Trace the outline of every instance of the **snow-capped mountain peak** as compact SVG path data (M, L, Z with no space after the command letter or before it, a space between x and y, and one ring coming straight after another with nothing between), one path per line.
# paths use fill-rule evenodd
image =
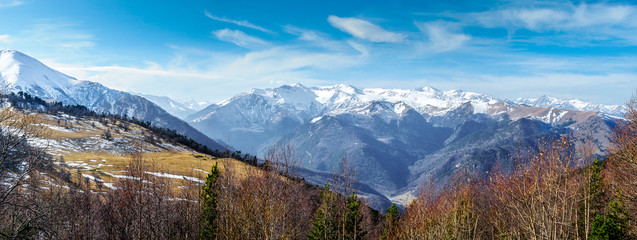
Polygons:
M424 86L426 87L422 87L415 89L416 91L425 92L436 93L438 93L442 92L438 89L431 86Z
M81 81L50 68L39 61L21 52L13 50L0 50L0 79L2 84L11 90L23 91L40 97L46 99L54 99L63 98L64 92L81 82Z
M519 104L527 105L535 107L544 107L562 109L568 110L587 111L593 111L600 112L611 115L619 117L623 117L626 112L626 107L621 105L604 105L595 103L588 101L584 101L577 99L562 99L556 98L548 95L544 95L539 98L518 98L515 102Z
M180 133L212 148L222 150L226 147L209 138L186 123L171 115L157 105L146 99L129 93L111 89L96 82L81 81L52 69L36 59L18 51L12 50L0 50L0 84L7 88L1 89L10 92L17 92L21 91L46 100L58 101L69 106L79 104L99 113L109 113L119 115L124 115L146 121L150 121L153 125L173 129Z

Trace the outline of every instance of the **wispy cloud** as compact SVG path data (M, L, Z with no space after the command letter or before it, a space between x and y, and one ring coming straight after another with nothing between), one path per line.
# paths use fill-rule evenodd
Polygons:
M38 23L33 25L22 32L21 31L20 38L32 43L36 43L51 47L75 50L78 50L95 46L95 36L85 31L80 30L76 24L65 21L43 20L44 23Z
M332 15L328 17L328 22L334 27L355 37L373 42L385 42L390 43L403 42L406 37L404 34L391 32L384 29L376 25L364 20L356 18L343 18Z
M0 8L4 8L13 7L17 6L25 4L24 3L24 1L18 0L0 0Z
M211 33L220 40L233 43L241 47L252 49L258 48L269 45L267 42L257 37L251 36L239 30L232 30L227 28L225 29L220 29Z
M284 31L288 33L293 34L298 36L300 40L311 41L323 40L325 38L321 36L320 36L318 32L312 30L304 29L295 26L289 25L288 25L284 27Z
M462 47L465 43L471 39L471 37L462 33L458 33L458 28L457 24L448 22L438 21L439 22L417 23L416 22L416 26L423 32L427 34L429 40L428 43L427 48L435 52L442 52L451 51Z
M563 3L558 2L549 6L508 6L504 8L482 12L463 14L459 14L461 20L468 25L475 25L488 28L506 28L512 33L518 30L523 29L542 34L554 34L551 36L563 36L571 34L576 34L568 38L574 37L579 42L622 39L633 44L637 44L637 7L633 5L602 3L590 4L582 3L575 5L569 2ZM553 43L563 42L560 40Z
M502 27L525 28L534 31L559 30L565 30L595 26L611 26L615 25L624 26L637 26L635 15L637 10L634 6L626 5L590 4L582 3L579 5L567 5L563 7L527 8L509 8L484 12L476 14L476 20L481 24L487 27Z
M186 77L190 78L211 79L218 79L219 77L215 75L207 73L197 73L185 70L167 70L162 68L158 65L155 67L143 68L139 68L127 67L114 65L112 66L94 66L90 67L70 68L66 68L62 67L61 70L80 70L94 72L118 72L136 74L156 76L165 77Z
M256 25L244 20L235 20L229 19L222 17L215 16L206 10L205 15L210 18L217 21L229 23L244 27L245 27L261 31L267 33L271 34L274 32L270 30Z
M323 51L312 51L292 46L284 47L271 47L261 50L254 50L244 54L232 54L221 52L211 52L189 48L185 49L173 47L175 54L174 59L163 64L146 61L145 66L130 66L110 65L104 66L69 64L62 64L49 60L43 62L54 68L79 79L99 82L109 87L121 90L160 95L171 95L177 97L187 97L218 101L237 93L255 87L261 88L270 87L299 82L311 85L320 85L324 83L320 74L327 74L361 64L364 60L358 52L346 53ZM210 61L221 57L224 61Z
M284 31L290 34L298 36L298 39L304 42L297 44L301 47L308 48L317 47L325 51L340 52L347 52L353 49L361 53L365 57L369 55L369 49L365 46L361 44L351 40L335 40L330 38L327 34L314 30L305 29L290 25L284 26Z
M10 36L5 34L6 35L0 35L0 43L9 43L11 41Z

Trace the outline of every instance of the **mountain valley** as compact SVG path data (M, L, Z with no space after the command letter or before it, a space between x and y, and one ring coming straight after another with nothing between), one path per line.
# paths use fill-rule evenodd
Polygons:
M0 72L8 92L21 91L49 101L58 101L68 105L82 105L93 111L113 114L151 122L153 126L170 128L215 150L234 149L263 158L273 144L289 144L295 151L300 175L312 183L321 185L330 181L330 175L339 171L340 159L346 159L357 172L359 190L376 209L384 209L392 202L407 204L416 194L420 186L429 180L443 184L457 170L468 170L484 176L496 166L512 167L511 154L533 145L538 138L570 134L592 143L597 154L604 156L616 121L627 111L623 106L607 106L576 100L563 100L546 96L538 99L518 99L513 101L482 94L457 90L442 91L429 86L412 90L371 88L363 89L343 84L320 87L307 87L301 84L287 85L271 89L252 89L220 102L209 105L205 102L179 102L166 97L122 92L110 89L98 83L77 80L47 67L38 61L17 51L3 50L0 56ZM86 143L94 148L102 146L97 139ZM56 146L73 146L60 141Z

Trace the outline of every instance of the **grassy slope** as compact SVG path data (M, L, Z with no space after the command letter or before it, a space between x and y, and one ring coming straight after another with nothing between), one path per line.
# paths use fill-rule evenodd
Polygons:
M170 174L170 178L178 185L186 185L188 181L198 183L194 178L204 180L210 170L215 163L219 162L221 171L225 171L226 167L224 164L232 164L235 171L240 179L255 168L234 159L217 159L212 156L198 153L184 146L161 139L155 136L156 141L152 143L148 142L144 136L151 133L140 126L133 124L128 124L128 129L122 128L119 121L105 124L99 122L99 119L88 117L80 119L65 115L55 115L37 114L40 120L37 124L48 131L39 138L46 143L45 149L54 156L57 165L68 170L75 180L80 174L89 179L93 185L97 181L109 184L117 181L117 176L126 175L125 170L131 158L129 151L132 147L143 150L143 159L151 166L152 172L160 172ZM106 129L110 129L112 140L105 139L103 135ZM181 178L181 176L192 177L188 180Z

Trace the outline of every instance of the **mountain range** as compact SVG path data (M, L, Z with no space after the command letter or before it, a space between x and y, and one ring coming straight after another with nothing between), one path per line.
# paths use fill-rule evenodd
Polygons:
M319 87L307 87L301 84L287 85L269 89L252 89L217 103L176 101L167 97L130 93L110 89L98 83L78 80L50 68L33 58L14 50L0 50L0 78L7 91L22 91L49 101L60 101L69 105L83 105L94 111L125 115L151 122L155 125L172 129L214 149L232 148L261 156L275 143L282 140L288 143L296 150L301 176L316 184L326 183L331 173L338 171L340 161L344 156L357 172L358 188L372 206L382 209L392 202L404 204L409 201L425 181L444 182L458 169L466 169L485 176L495 166L512 167L511 155L522 148L532 146L542 137L560 134L570 134L591 140L597 154L604 155L613 128L627 110L621 106L608 106L577 100L564 100L546 96L536 99L506 100L483 94L458 90L443 91L430 87L407 90L374 88L362 89L343 84Z
M362 89L343 84L321 87L307 87L300 84L293 84L271 89L253 89L209 106L185 119L193 126L214 139L222 139L235 148L262 155L274 143L283 139L296 149L301 167L316 172L326 173L338 171L339 161L344 154L358 172L358 180L395 202L406 203L424 182L429 180L444 181L455 171L462 168L485 174L497 164L511 166L510 156L522 146L532 146L541 137L559 134L573 134L577 136L589 136L598 154L603 155L616 120L621 118L622 108L544 97L552 101L524 99L513 101L476 93L457 90L441 91L432 87L425 87L411 90L370 88ZM310 173L307 178L313 178Z

